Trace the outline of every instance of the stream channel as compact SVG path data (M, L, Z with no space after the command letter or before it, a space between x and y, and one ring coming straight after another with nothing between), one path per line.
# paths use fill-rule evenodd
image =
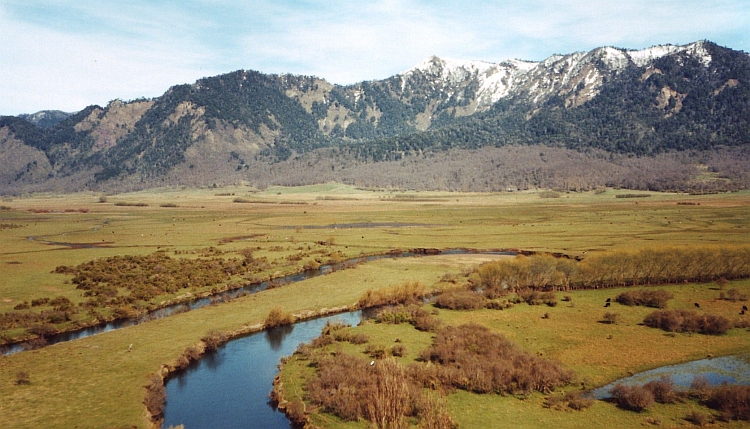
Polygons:
M361 321L362 311L356 311L306 321L253 334L233 340L214 352L206 354L197 362L171 376L166 383L167 399L164 414L163 428L182 424L186 429L217 428L267 428L272 429L293 427L284 414L270 405L269 400L273 380L278 371L277 365L282 357L293 354L300 343L307 342L320 335L322 329L329 320L337 320L355 326Z
M239 297L265 290L269 285L269 280L257 283L252 283L237 289L228 290L203 298L199 298L189 302L170 305L149 312L135 319L120 319L88 327L52 335L45 337L47 345L70 341L134 325L211 305L212 303L229 301ZM406 252L367 256L354 258L340 263L323 265L316 269L290 275L272 280L273 283L281 285L300 281L323 275L354 265L382 259L389 259L418 256L422 257L424 255L412 251ZM456 255L479 254L506 255L515 256L517 252L509 251L482 251L463 249L440 250L439 255ZM0 346L0 355L9 355L27 350L22 342L4 346Z

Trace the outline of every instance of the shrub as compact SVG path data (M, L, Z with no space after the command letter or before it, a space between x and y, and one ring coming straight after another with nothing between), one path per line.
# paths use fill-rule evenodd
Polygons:
M54 307L55 310L60 311L64 311L69 310L73 308L73 304L67 297L59 296L54 298L48 302L49 305Z
M397 345L392 346L390 350L390 353L392 356L401 357L405 356L406 352L406 350L405 346L401 344L397 344Z
M418 305L411 305L407 307L402 306L388 307L380 311L375 318L376 322L381 323L389 323L393 324L408 323L412 324L417 330L424 331L433 331L439 326L440 321Z
M692 311L684 310L660 310L649 314L644 320L644 324L650 327L657 328L670 332L695 332L710 335L720 335L726 333L733 325L726 317L708 314L700 315Z
M467 289L466 291L456 291L444 292L438 296L435 302L435 307L454 310L473 310L485 307L485 297Z
M385 359L374 366L374 394L370 395L366 410L366 417L380 429L407 429L409 426L404 415L411 412L411 399L404 369L395 359Z
M594 403L594 399L583 397L580 391L572 391L562 396L556 395L548 396L545 400L545 406L561 411L567 409L567 408L579 411L590 407Z
M420 404L419 415L421 419L420 428L431 429L457 429L458 425L451 418L447 410L447 403L445 397L434 391L430 391L425 394L423 399Z
M556 298L554 292L543 292L535 290L529 289L523 289L519 294L519 295L523 301L530 305L540 305L545 304L552 307L556 306L557 304Z
M382 360L371 366L368 362L361 358L338 352L335 356L327 356L318 361L318 375L309 381L306 387L312 402L322 407L324 411L330 412L347 421L354 421L364 418L375 424L379 428L406 428L405 416L411 414L413 409L413 401L410 394L405 370L393 359Z
M269 313L265 320L265 328L268 329L280 326L292 324L294 321L294 315L284 312L279 306L275 306L277 307L272 308Z
M709 397L712 389L706 376L704 375L696 375L693 379L690 386L690 394L695 397L702 401L706 401Z
M628 386L621 384L617 384L609 392L613 399L617 404L619 406L626 409L639 412L643 411L654 403L654 399L653 395L649 390L642 386Z
M386 346L382 344L368 344L365 348L365 353L371 357L375 359L384 359L387 355Z
M304 426L307 421L307 414L305 410L305 404L300 400L295 398L295 400L288 402L285 409L285 414L293 424L296 427L300 427Z
M724 419L729 420L737 420L750 421L750 386L734 385L736 386L723 385L713 389L706 403L708 406L721 412Z
M422 303L422 299L424 298L426 293L424 285L419 282L407 282L400 285L394 286L387 288L375 290L369 289L362 295L358 301L358 308L368 308L387 305L397 305L401 304L405 305Z
M612 324L616 324L619 318L619 314L617 313L611 312L607 312L603 315L602 320L603 323Z
M568 392L564 398L567 402L569 408L579 411L588 408L593 405L595 399L583 397L581 392Z
M663 376L658 380L654 380L646 383L643 387L650 391L655 401L664 404L674 403L676 401L677 397L674 387L674 382L670 376Z
M204 341L206 351L211 351L215 350L227 341L227 336L222 332L215 329L211 329L202 339L203 343Z
M463 325L458 327L448 326L438 332L433 345L419 354L422 360L437 364L434 372L422 371L419 376L427 377L422 381L432 383L436 377L445 388L457 388L477 393L528 393L533 391L548 392L571 381L574 375L556 362L546 360L522 351L512 343L502 336L491 332L488 328L477 325Z
M32 299L31 304L32 307L43 306L41 305L45 305L51 300L48 298L35 298L37 299Z
M708 423L708 419L705 414L699 412L694 410L684 418L688 421L692 423L697 426L702 427Z
M668 300L674 297L670 292L663 290L656 290L642 289L623 292L616 297L615 301L621 304L629 306L645 306L655 308L666 308L668 304Z
M25 371L19 371L16 375L16 382L14 382L18 385L29 385L31 382L29 373Z
M30 307L28 301L24 301L24 302L18 304L14 306L14 310L18 310L29 309Z
M558 198L561 196L560 193L554 191L548 190L544 191L539 192L539 197L542 198Z

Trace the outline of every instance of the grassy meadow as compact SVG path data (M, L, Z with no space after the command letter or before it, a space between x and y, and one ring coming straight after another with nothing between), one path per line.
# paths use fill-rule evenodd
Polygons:
M329 184L298 188L269 188L261 192L245 187L210 189L169 189L103 196L91 193L64 195L36 195L3 200L0 218L0 314L12 312L18 304L38 298L64 296L77 305L86 300L68 275L53 273L57 266L74 266L100 258L122 255L149 255L159 251L173 258L198 258L209 248L220 249L219 257L230 258L249 248L256 259L265 258L269 264L253 276L268 278L294 272L313 259L345 258L386 252L392 249L431 248L514 249L560 253L582 257L611 250L749 243L750 239L750 192L699 196L654 193L642 198L616 198L629 192L617 191L560 194L559 198L544 198L536 192L489 194L422 192L366 191L343 185ZM381 260L220 304L108 333L0 358L0 424L4 427L149 427L143 402L148 377L173 360L212 329L231 331L258 325L275 305L292 314L354 304L365 291L417 280L431 288L447 286L440 281L446 273L460 274L494 257L473 255L444 256ZM637 325L649 310L638 307L613 307L622 317L616 325L600 324L603 300L616 294L613 290L571 291L572 301L550 309L519 304L508 310L440 311L440 318L453 325L475 320L508 337L525 349L560 361L576 372L588 386L599 385L635 371L706 356L750 351L750 340L744 329L732 329L726 336L668 335L661 331ZM581 413L554 411L540 407L542 399L533 395L522 401L513 397L481 396L461 392L449 397L449 408L462 427L498 427L513 420L529 427L552 425L586 427L593 417L617 428L643 424L644 417L601 403ZM736 319L736 303L717 300L716 284L667 285L675 295L669 308L689 308L698 301L702 310ZM403 338L410 360L431 341L429 334L383 330L379 324L361 327L373 338ZM190 288L155 298L154 304L201 292ZM681 412L669 407L660 421L679 427ZM726 286L750 294L750 282L741 279ZM28 372L31 384L16 384L19 372ZM7 337L24 336L21 330L2 332ZM235 277L225 283L241 283L245 278ZM400 324L387 329L408 329Z

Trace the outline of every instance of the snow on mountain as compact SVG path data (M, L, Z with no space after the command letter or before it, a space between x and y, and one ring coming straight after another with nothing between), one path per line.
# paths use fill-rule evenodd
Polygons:
M670 55L684 53L698 59L705 66L711 65L711 57L702 40L688 45L659 45L639 50L631 50L612 47L600 47L588 52L578 52L566 55L553 55L540 62L509 60L498 63L479 61L465 61L432 56L399 75L402 92L411 86L424 85L426 80L432 89L442 93L446 100L459 94L463 96L473 96L472 112L484 110L503 98L524 94L535 104L556 95L566 98L566 106L577 106L597 96L605 75L616 74L630 66L645 67L660 58ZM467 93L467 88L471 89L472 93Z

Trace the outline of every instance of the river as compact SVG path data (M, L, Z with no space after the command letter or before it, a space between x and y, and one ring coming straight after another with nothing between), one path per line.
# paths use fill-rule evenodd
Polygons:
M359 323L363 313L357 311L302 322L257 333L233 340L214 352L207 354L199 361L171 376L166 383L167 397L163 427L184 425L186 429L216 428L239 429L265 428L270 429L293 428L285 415L270 405L268 396L272 389L272 383L281 357L292 354L300 343L307 342L318 336L328 320L337 320L353 325Z

